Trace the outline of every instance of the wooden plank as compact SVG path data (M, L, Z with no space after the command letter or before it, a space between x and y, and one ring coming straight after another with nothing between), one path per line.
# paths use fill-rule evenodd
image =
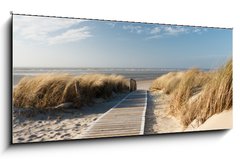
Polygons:
M108 135L109 134L105 135L103 134L88 136L86 136L82 137L86 139L87 138L104 138L113 137L117 137L132 136L136 136L140 134L133 133L129 133L127 134L122 134Z
M82 137L85 138L111 137L119 136L123 136L142 135L144 130L145 121L145 117L147 102L147 92L145 91L136 91L129 94L118 103L112 108L95 121L87 130Z
M106 126L97 126L93 128L92 129L92 130L96 129L101 130L106 130L106 129L110 130L123 129L125 130L126 128L127 130L132 128L133 129L139 129L140 131L139 127L133 126L128 126L130 125L124 126L120 126L122 127L118 126L114 125L116 126L111 126L111 129L108 128L110 127Z
M137 133L141 130L139 129L135 129L121 130L116 129L112 130L106 129L100 129L102 130L94 131L90 132L89 134L97 134L101 133L106 134L117 134L128 132L126 133L132 132L136 132Z

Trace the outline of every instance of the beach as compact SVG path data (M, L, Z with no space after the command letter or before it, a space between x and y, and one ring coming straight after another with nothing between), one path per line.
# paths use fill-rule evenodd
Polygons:
M76 77L82 80L85 78L85 84L91 84L80 88L85 89L85 93L89 95L94 94L93 102L88 102L77 108L75 107L68 107L64 109L55 109L58 107L53 107L54 109L47 109L45 110L33 108L26 108L13 107L13 123L12 127L13 133L13 143L20 143L37 142L81 139L91 126L107 112L118 103L122 101L130 92L122 91L117 92L113 89L118 89L117 80L122 84L129 84L131 78L132 79L136 80L137 90L142 90L147 91L146 110L144 124L144 134L148 135L153 134L172 133L176 132L197 131L224 129L228 129L232 127L232 110L216 113L205 118L206 120L201 124L196 120L191 121L186 127L183 121L185 120L183 112L189 109L187 113L191 110L190 107L195 107L194 103L203 92L203 90L197 90L196 94L191 97L186 98L189 106L184 110L180 110L182 107L169 107L175 99L173 95L178 91L184 95L186 94L186 90L182 89L172 91L177 88L185 88L184 86L189 86L190 82L183 83L183 87L178 86L179 82L181 85L181 78L195 78L198 76L204 80L207 76L203 76L204 73L193 70L184 73L182 72L171 72L167 74L161 70L156 71L155 69L151 72L155 71L154 75L149 76L148 70L137 69L112 69L113 72L117 71L122 72L125 76L112 75L110 70L108 75L90 74L84 75L80 78L81 74ZM61 85L63 84L69 86L73 85L75 87L68 87L71 89L70 94L77 92L76 82L70 83L75 76L56 75L48 74L34 80L41 81L45 81L50 85L52 80L54 83L63 82L60 86L57 92L62 91ZM18 70L14 76L13 87L25 76L33 77L40 72L47 72L48 69L44 70ZM36 85L26 91L31 91L28 95L41 84L35 81ZM106 92L104 92L110 88L112 95L105 98ZM173 108L178 111L175 115L168 112ZM100 88L101 88L100 94L104 96L95 98L99 96L99 92L94 92ZM50 96L54 95L43 84ZM47 107L51 105L41 105L41 101L39 101L40 106ZM108 80L112 80L111 84L105 84ZM72 73L77 70L66 70L70 73ZM106 72L105 68L100 70L101 73ZM21 89L18 93L21 97L22 92ZM155 87L159 90L149 90ZM50 98L46 98L45 101L48 102ZM89 71L92 72L96 71L96 69ZM159 84L158 82L162 82L164 85ZM179 103L181 98L177 98ZM83 99L89 96L83 96ZM55 71L59 74L59 70ZM80 73L78 69L76 73ZM104 83L101 79L105 79ZM113 85L109 87L112 83Z
M89 106L85 106L80 109L73 109L57 110L46 112L41 111L39 112L32 113L31 110L24 110L25 112L22 113L23 110L17 108L13 107L13 143L22 143L33 142L46 141L63 140L80 139L85 130L96 120L103 114L111 108L123 98L125 97L127 93L121 93L119 94L114 94L113 97L106 100L101 99L97 99L94 104L90 104ZM119 74L124 75L127 79L131 78L137 80L137 86L138 90L148 90L152 82L152 80L164 73L164 71L160 69L159 70L155 69L150 70L148 69L118 69L110 68L112 69L98 68L32 68L15 68L13 78L13 87L15 87L22 78L26 76L31 77L38 75L49 73L60 74L67 74L77 76L84 74L97 74L101 73L108 74Z
M199 125L193 121L185 131L201 131L216 130L227 129L231 129L233 125L232 121L233 117L232 110L228 110L230 111L224 111L218 114L216 114L211 117L207 120L201 125Z
M42 141L66 140L76 139L80 139L81 134L88 128L90 124L107 111L124 97L126 96L126 93L122 93L104 102L100 101L90 106L87 106L80 109L72 109L62 110L51 112L39 112L33 116L23 115L19 116L17 112L13 114L13 143L37 142Z
M169 106L170 100L170 96L161 91L156 91L158 92L150 92L148 98L148 105L146 115L145 130L145 134L151 135L152 134L157 134L170 133L181 132L202 131L214 130L231 129L232 127L232 121L233 117L232 110L226 111L213 115L202 124L199 124L194 121L186 128L184 128L184 127L178 119L173 116L169 115L167 112Z
M148 105L147 109L146 116L145 134L155 134L168 133L179 132L183 131L182 126L179 121L175 118L171 116L168 115L166 111L169 106L169 103L170 97L161 91L156 91L158 92L150 92L148 96Z
M94 105L86 106L80 109L70 109L55 111L41 112L37 112L33 116L32 113L22 112L21 109L14 108L13 117L13 143L41 142L48 141L64 140L68 140L81 139L82 135L93 122L110 109L117 103L122 99L129 93L119 93L121 94L116 94L111 98L106 101L99 99L97 102L96 100ZM152 82L151 80L144 80L142 81L137 81L138 89L143 89L147 90Z

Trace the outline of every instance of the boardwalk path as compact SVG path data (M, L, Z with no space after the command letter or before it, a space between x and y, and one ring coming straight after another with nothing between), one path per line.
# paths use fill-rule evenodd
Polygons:
M143 90L138 90L129 94L117 104L93 123L85 133L84 133L82 138L90 138L111 137L126 136L143 135L144 131L145 120L145 116L147 103L147 91Z

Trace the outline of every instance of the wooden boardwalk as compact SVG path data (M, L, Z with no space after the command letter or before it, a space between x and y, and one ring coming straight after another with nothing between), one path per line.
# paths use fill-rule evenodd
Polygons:
M145 120L145 116L147 104L147 91L143 90L137 90L137 91L130 93L112 108L107 112L105 113L100 117L89 127L85 133L84 133L82 138L94 138L111 137L130 136L139 135L143 135L144 131Z

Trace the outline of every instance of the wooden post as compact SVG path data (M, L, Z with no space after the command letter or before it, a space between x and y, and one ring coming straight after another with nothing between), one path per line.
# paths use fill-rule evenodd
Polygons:
M136 80L132 79L130 79L130 92L138 90L137 89L137 87Z

